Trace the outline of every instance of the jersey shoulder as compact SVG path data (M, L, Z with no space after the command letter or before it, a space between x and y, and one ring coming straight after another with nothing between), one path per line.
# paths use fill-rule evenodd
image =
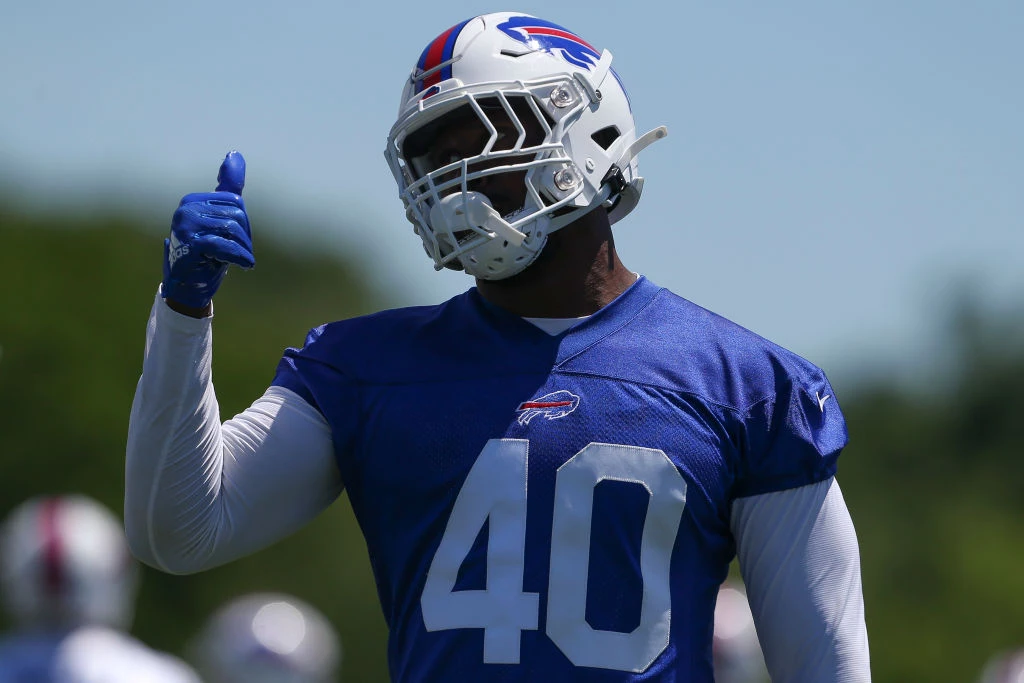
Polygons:
M508 349L511 344L508 334L510 326L533 327L511 314L498 315L488 309L474 289L468 291L438 305L398 308L325 324L311 330L302 349L288 349L285 356L301 363L313 362L328 367L358 383L367 384L420 383L450 378L453 373L464 375L506 369L515 362L532 363L530 349L518 346L515 353L499 357L498 349Z
M349 369L357 373L363 364L385 358L395 358L430 335L431 331L453 321L452 308L460 308L459 296L441 304L390 309L370 314L327 323L310 330L302 349L302 354L312 359L337 365L343 357Z
M663 287L632 320L593 347L601 364L609 364L635 381L695 395L703 400L743 413L759 403L800 388L811 393L825 391L827 380L819 367L801 356L724 317L698 305Z
M443 316L449 307L458 305L454 299L441 304L388 309L369 314L323 324L310 331L306 341L307 346L320 348L341 345L353 352L367 352L379 348L382 344L388 347L409 344L408 336L430 326Z

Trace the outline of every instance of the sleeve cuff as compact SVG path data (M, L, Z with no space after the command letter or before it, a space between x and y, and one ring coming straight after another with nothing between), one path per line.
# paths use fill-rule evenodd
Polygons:
M168 327L178 332L189 333L205 332L210 327L213 316L211 303L211 315L203 318L196 318L182 314L170 308L163 296L161 283L158 287L153 307L156 320L159 325Z

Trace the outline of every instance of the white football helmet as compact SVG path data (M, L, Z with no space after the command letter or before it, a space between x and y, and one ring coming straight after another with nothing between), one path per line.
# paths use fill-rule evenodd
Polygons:
M715 680L721 683L755 683L768 681L767 672L747 597L740 584L727 582L719 589L714 618L713 655Z
M979 678L979 683L1024 683L1024 649L1001 652L993 656L986 664Z
M611 66L611 53L600 52L567 28L521 13L499 12L471 18L442 33L424 49L403 90L398 118L389 134L385 152L408 216L438 270L444 267L464 270L477 278L496 280L516 275L533 262L545 244L548 235L601 205L607 209L612 224L628 214L638 203L643 184L635 157L644 146L668 133L663 126L638 138L627 94ZM462 122L469 120L484 133L480 152L467 158L432 159L428 151L432 133L452 117ZM495 210L495 202L472 186L487 176L514 172L525 176L525 204L503 215ZM499 134L499 120L508 132Z
M139 567L129 554L122 523L113 513L97 502L83 495L32 498L10 512L0 529L0 593L5 607L13 622L20 628L68 629L86 625L101 625L123 630L130 626L134 612Z
M337 680L341 657L341 646L338 636L324 615L304 601L289 595L266 593L247 595L234 599L217 610L191 644L192 655L205 679L212 683L329 683Z

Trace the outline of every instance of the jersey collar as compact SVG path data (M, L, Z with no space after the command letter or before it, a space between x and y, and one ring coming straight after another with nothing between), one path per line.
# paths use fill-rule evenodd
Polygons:
M570 359L626 326L651 303L663 289L642 275L614 300L585 320L559 335L552 336L541 330L521 317L485 300L475 287L468 291L470 299L484 318L503 336L510 339L519 339L532 345L547 342L558 346L556 364L560 364Z

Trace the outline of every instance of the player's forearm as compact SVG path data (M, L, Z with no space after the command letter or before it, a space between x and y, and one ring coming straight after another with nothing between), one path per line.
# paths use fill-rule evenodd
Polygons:
M219 490L222 461L222 444L218 408L210 373L211 343L211 320L186 317L171 311L158 295L148 323L143 373L137 387L130 420L126 456L125 526L132 551L142 561L168 572L183 573L200 569L211 547L211 519Z
M301 528L335 500L344 487L334 457L331 431L321 413L293 392L273 385L247 409L222 424L211 378L212 337L209 319L196 319L175 314L158 296L149 321L145 360L131 415L127 453L125 515L130 548L141 561L171 573L191 573L220 565L261 549Z
M742 573L768 668L775 683L869 683L870 663L861 580L859 550L854 527L837 482L833 479L816 484L738 500L733 507L733 526Z

